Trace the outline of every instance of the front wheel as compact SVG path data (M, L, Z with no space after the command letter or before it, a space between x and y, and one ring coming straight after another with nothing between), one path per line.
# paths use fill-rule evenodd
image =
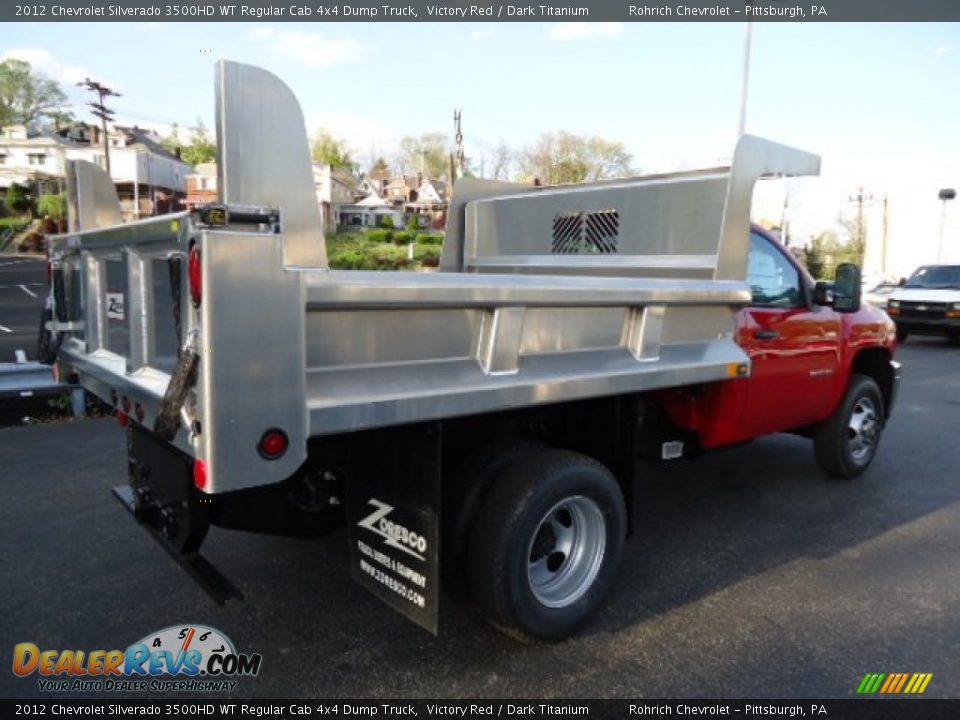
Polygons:
M558 640L574 632L600 605L616 574L622 556L626 532L626 514L623 496L613 475L603 466L582 454L546 448L515 461L494 481L472 525L468 546L467 576L470 593L493 624L518 639Z
M834 477L843 479L856 477L866 470L876 454L885 422L884 401L879 387L871 377L855 374L851 378L844 400L833 416L817 427L814 437L815 451L818 464L825 472Z

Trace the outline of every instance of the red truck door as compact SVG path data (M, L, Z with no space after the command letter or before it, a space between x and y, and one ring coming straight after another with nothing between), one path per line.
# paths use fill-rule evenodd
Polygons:
M752 361L752 374L748 384L746 405L741 424L744 438L801 427L823 419L835 404L839 363L840 324L838 315L830 308L809 306L807 299L808 291L799 267L776 242L757 232L752 232L747 277L753 293L753 303L740 312L738 319L738 343L746 350Z

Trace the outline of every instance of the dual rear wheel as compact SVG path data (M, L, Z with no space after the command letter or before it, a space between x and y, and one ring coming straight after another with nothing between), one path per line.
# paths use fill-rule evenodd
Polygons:
M627 526L625 504L618 482L603 465L582 454L530 445L516 455L490 480L470 524L462 557L467 592L496 627L519 639L557 640L573 633L598 608L615 578L623 552Z

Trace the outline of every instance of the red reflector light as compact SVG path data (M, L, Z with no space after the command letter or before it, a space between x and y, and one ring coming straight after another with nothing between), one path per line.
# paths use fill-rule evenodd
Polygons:
M188 259L188 277L191 297L195 307L199 307L202 300L202 283L201 260L201 250L195 243L190 249Z
M198 489L203 490L206 488L208 481L208 473L206 461L201 459L195 459L193 467L193 476L195 485Z
M262 457L269 460L277 459L286 452L289 442L287 435L282 430L272 429L265 432L260 441L258 446L258 450Z
M118 424L122 427L126 427L129 423L129 418L127 414L122 411L117 411L117 418Z

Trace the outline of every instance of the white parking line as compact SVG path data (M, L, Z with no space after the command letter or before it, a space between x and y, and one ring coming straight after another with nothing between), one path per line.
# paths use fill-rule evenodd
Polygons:
M12 330L4 326L0 325L0 331L3 331L7 333L12 333Z
M17 286L25 292L25 293L34 298L38 298L37 294L27 288L27 286L23 284L21 284Z

